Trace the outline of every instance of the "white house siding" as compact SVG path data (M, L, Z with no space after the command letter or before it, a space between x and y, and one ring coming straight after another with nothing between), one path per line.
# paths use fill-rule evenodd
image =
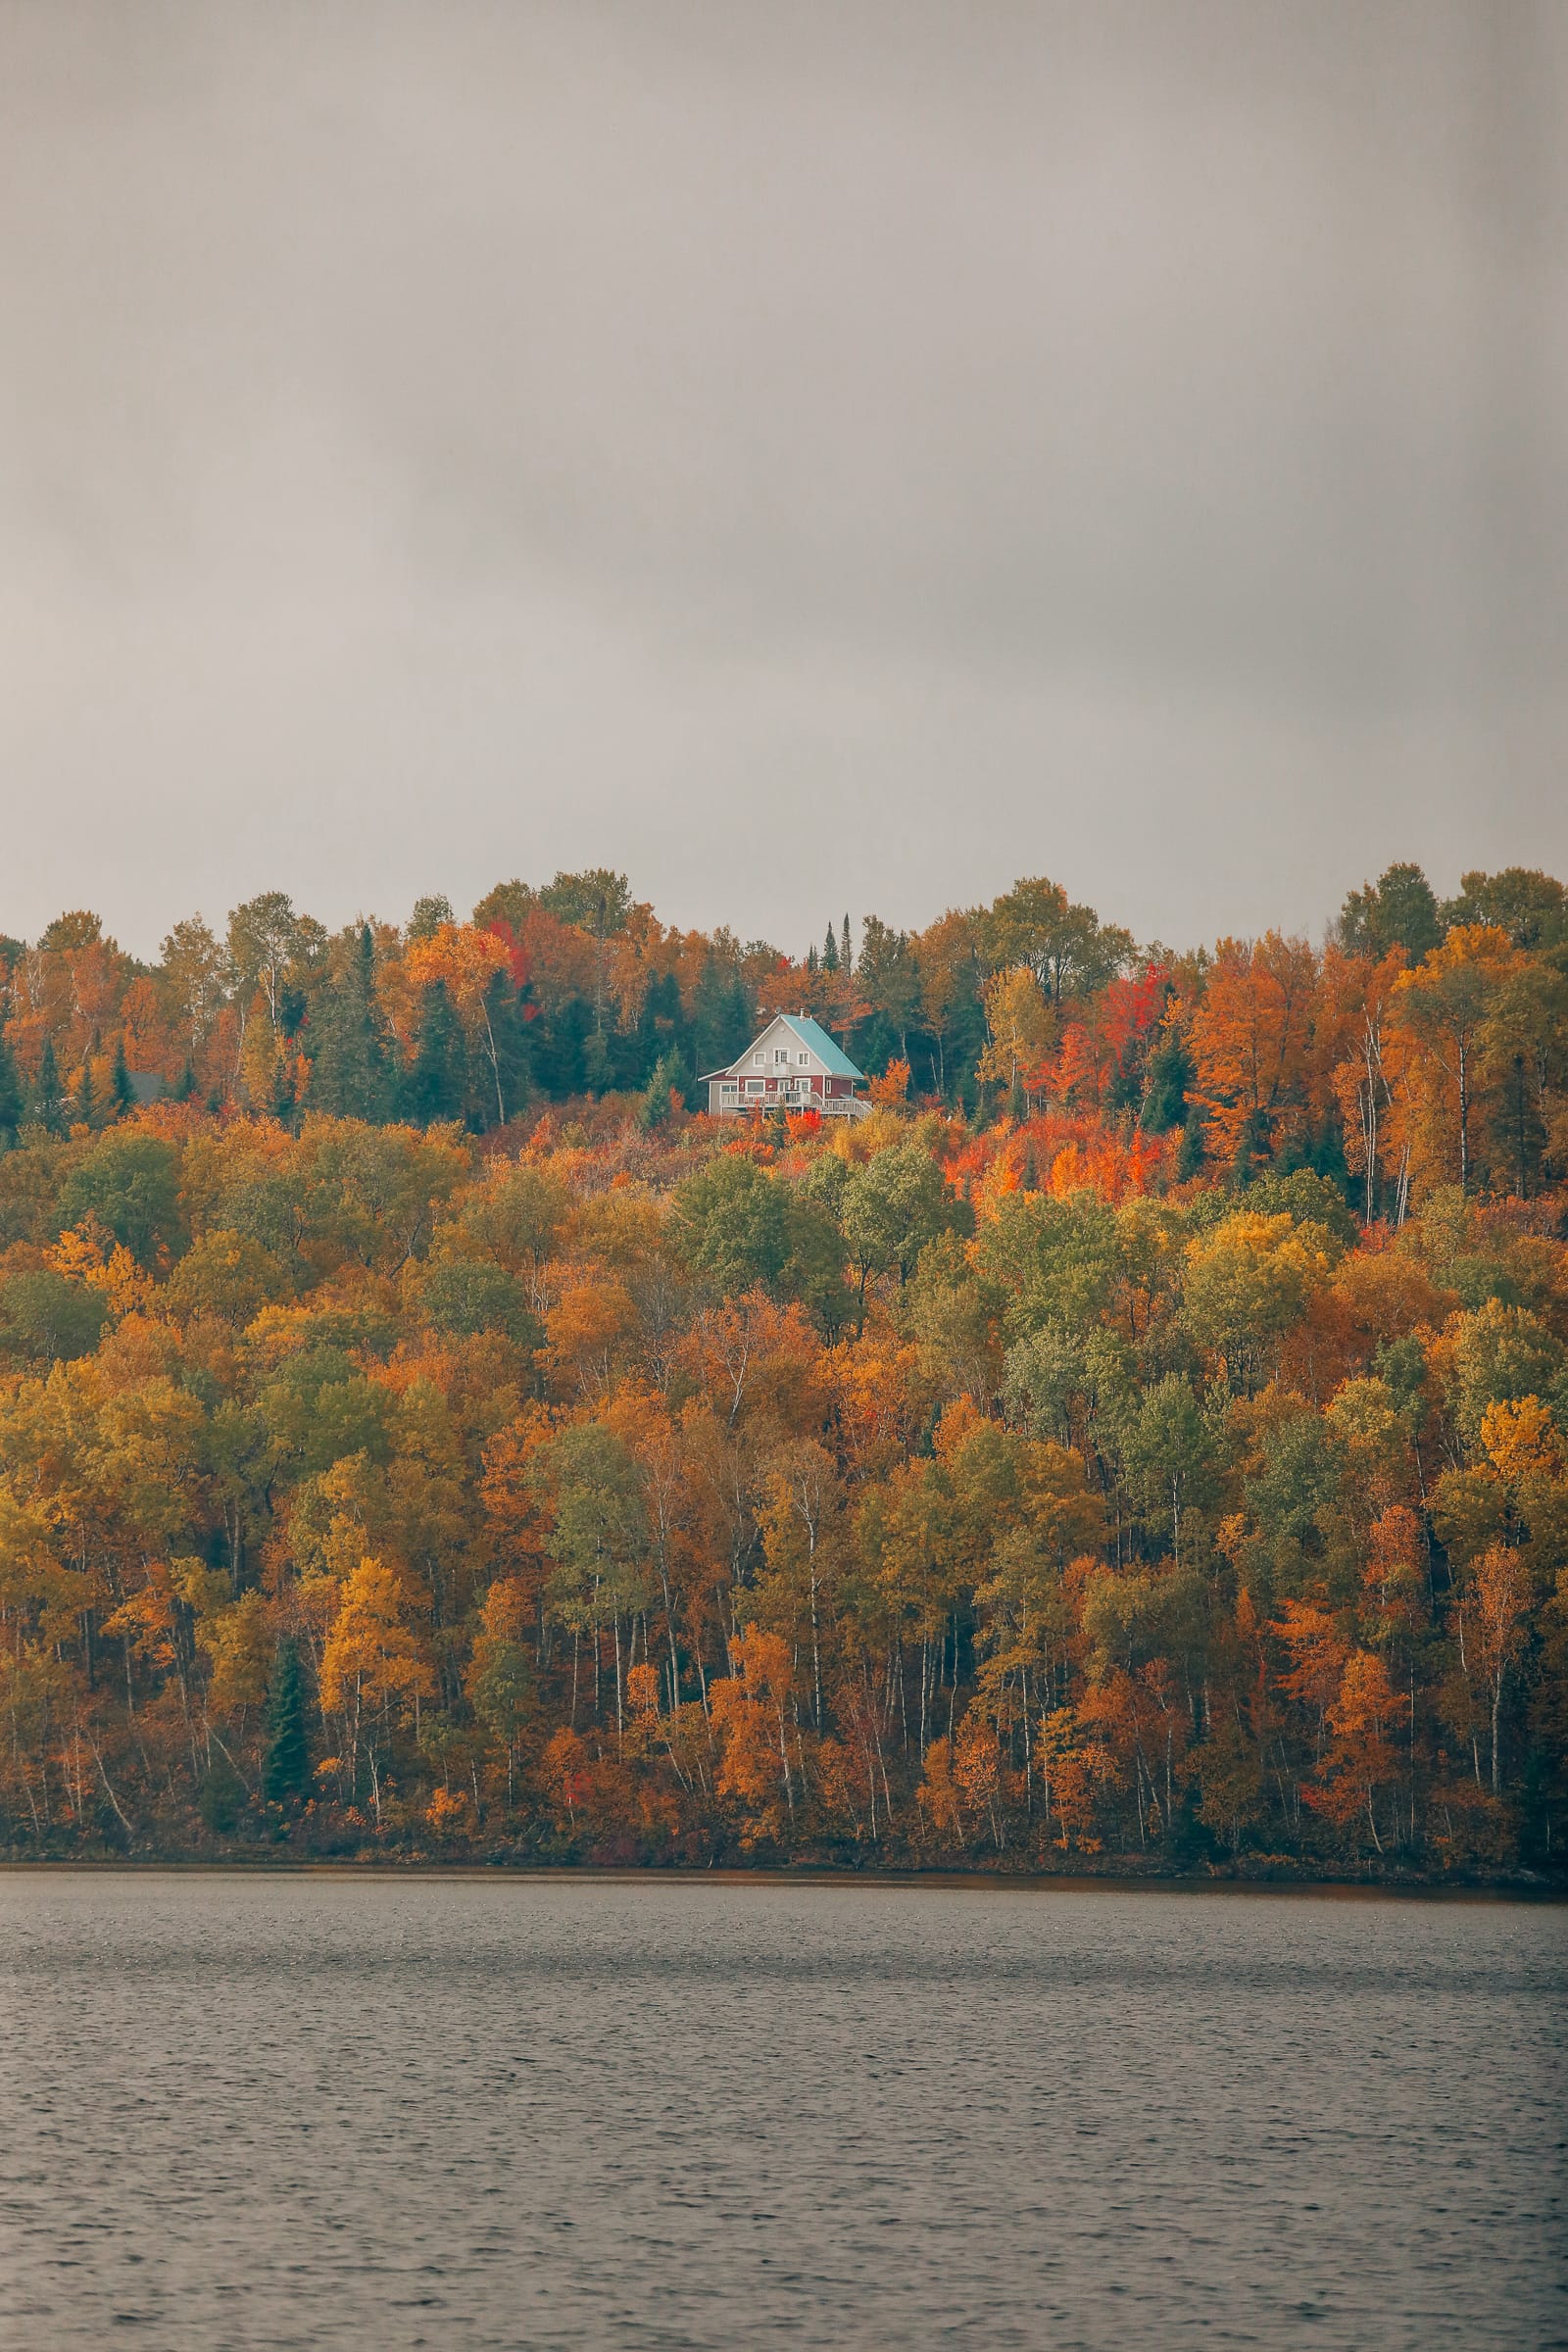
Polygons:
M741 1056L725 1070L708 1074L710 1115L741 1115L758 1111L813 1108L830 1117L862 1116L869 1105L855 1096L855 1086L860 1075L840 1049L805 1016L798 1020L776 1015ZM824 1053L844 1067L835 1070L824 1057ZM812 1044L812 1033L821 1040L822 1052Z

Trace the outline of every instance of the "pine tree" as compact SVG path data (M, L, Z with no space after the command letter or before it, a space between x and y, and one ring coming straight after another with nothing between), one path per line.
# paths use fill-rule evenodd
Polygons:
M821 959L821 967L824 971L837 972L840 967L839 947L834 927L830 921L826 933Z
M285 1639L278 1646L269 1697L268 1740L263 1769L263 1792L269 1802L285 1805L302 1800L311 1787L304 1688L294 1642Z
M667 1118L672 1110L686 1108L686 1074L679 1054L671 1049L659 1059L644 1092L639 1114L643 1125L651 1127Z
M574 996L531 1027L529 1042L532 1076L540 1092L551 1100L562 1100L583 1092L585 1081L585 1049L592 1022L592 1007L581 996Z
M245 1805L245 1790L229 1757L221 1747L216 1747L197 1793L197 1809L206 1829L215 1836L229 1837L237 1830Z
M699 1075L726 1065L744 1051L756 1030L742 975L729 960L710 949L705 957L694 995L688 1046L689 1064Z
M117 1119L135 1107L136 1098L125 1056L123 1036L117 1039L111 1081L113 1115Z
M309 1027L312 1061L309 1094L311 1105L335 1115L375 1121L385 1116L388 1093L386 1059L379 1029L375 993L374 939L368 924L363 924L343 979L320 990Z
M90 1128L103 1124L93 1084L90 1055L84 1054L79 1080L73 1103L73 1123L84 1125Z
M1200 1109L1196 1104L1190 1109L1183 1128L1183 1138L1178 1156L1176 1174L1178 1181L1185 1182L1198 1175L1205 1164L1206 1154L1203 1117Z
M484 1082L479 1091L484 1104L484 1124L515 1118L530 1093L531 1072L530 1030L527 997L515 985L507 971L495 973L483 999L484 1029L480 1052L489 1068L479 1073Z
M33 1121L54 1135L65 1133L64 1105L58 1063L52 1039L45 1039L31 1094L29 1107Z
M5 1149L15 1138L23 1122L24 1111L24 1097L13 1054L4 1034L0 1031L0 1150Z
M1173 1030L1149 1057L1140 1122L1147 1132L1159 1135L1184 1122L1187 1114L1186 1091L1193 1082L1192 1065L1179 1032Z
M853 972L854 962L850 919L847 912L843 915L840 951L841 967L847 974Z
M444 981L435 981L423 990L419 1042L415 1058L407 1074L406 1093L409 1115L416 1124L426 1126L462 1118L466 1095L466 1053L463 1030Z

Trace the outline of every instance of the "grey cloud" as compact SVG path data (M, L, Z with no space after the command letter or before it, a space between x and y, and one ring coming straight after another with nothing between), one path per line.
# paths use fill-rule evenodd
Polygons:
M43 6L1 11L0 785L7 807L0 926L26 929L84 900L144 952L173 916L279 883L328 919L585 860L622 863L666 914L802 941L844 905L913 921L1043 867L1148 935L1316 924L1368 869L1408 853L1449 883L1463 864L1566 859L1562 672L1568 452L1567 20L1544 0L1061 6L724 5Z

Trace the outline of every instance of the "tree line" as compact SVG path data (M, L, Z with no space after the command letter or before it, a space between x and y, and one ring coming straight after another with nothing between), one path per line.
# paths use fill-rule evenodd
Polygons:
M330 936L275 894L235 910L222 939L193 918L143 970L81 913L6 948L0 1093L0 1824L14 1852L291 1850L700 1861L731 1857L1439 1872L1558 1866L1568 1790L1568 917L1562 886L1540 874L1472 875L1445 906L1411 866L1352 894L1322 947L1271 935L1192 952L1144 947L1042 880L910 935L844 917L803 957L662 927L613 873L501 886L462 923L442 901ZM740 1051L769 1009L810 1008L872 1074L873 1115L836 1130L808 1111L730 1123L691 1112L695 1077Z

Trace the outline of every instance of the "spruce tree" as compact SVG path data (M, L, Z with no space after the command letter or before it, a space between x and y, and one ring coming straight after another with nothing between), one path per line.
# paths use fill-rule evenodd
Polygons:
M1186 1089L1193 1083L1193 1070L1180 1034L1174 1031L1149 1055L1140 1123L1148 1133L1162 1134L1183 1123L1187 1114Z
M117 1041L111 1079L113 1114L117 1119L135 1107L136 1098L125 1056L122 1035Z
M24 1097L13 1054L2 1032L0 1032L0 1150L5 1149L15 1138L23 1122L24 1113Z
M245 1806L245 1790L229 1757L221 1747L216 1747L197 1793L197 1810L207 1830L216 1837L231 1837L239 1825Z
M837 972L840 967L839 947L834 927L830 921L827 927L821 958L821 967L824 971Z
M705 958L694 996L689 1048L691 1066L700 1075L726 1065L745 1050L754 1033L751 1005L740 973L728 959L710 950Z
M531 1065L529 1009L527 1000L506 971L498 971L492 978L484 998L485 1033L482 1048L485 1064L483 1094L486 1102L485 1124L490 1124L492 1105L498 1124L517 1116L530 1092Z
M65 1133L64 1108L58 1063L52 1039L46 1037L32 1090L29 1107L33 1121L54 1135Z
M342 978L321 991L311 1022L313 1058L310 1087L311 1104L333 1114L375 1122L387 1116L388 1074L376 1004L374 939L368 922L361 928Z
M1200 1108L1195 1104L1190 1109L1183 1128L1183 1140L1179 1151L1176 1171L1177 1180L1184 1183L1200 1173L1206 1161L1206 1152L1203 1116Z
M90 1056L84 1054L81 1068L80 1079L73 1103L73 1123L84 1125L91 1128L102 1124L101 1110L93 1084Z
M278 1645L269 1697L268 1740L263 1769L263 1792L269 1802L285 1805L302 1800L310 1790L310 1772L304 1690L296 1645L287 1639Z
M407 1074L406 1095L409 1115L416 1124L426 1126L462 1118L466 1095L466 1052L462 1028L445 984L437 980L423 990L419 1042L416 1056Z
M679 1054L672 1050L663 1054L656 1064L642 1097L639 1113L642 1124L651 1128L667 1118L674 1109L685 1107L687 1078Z

